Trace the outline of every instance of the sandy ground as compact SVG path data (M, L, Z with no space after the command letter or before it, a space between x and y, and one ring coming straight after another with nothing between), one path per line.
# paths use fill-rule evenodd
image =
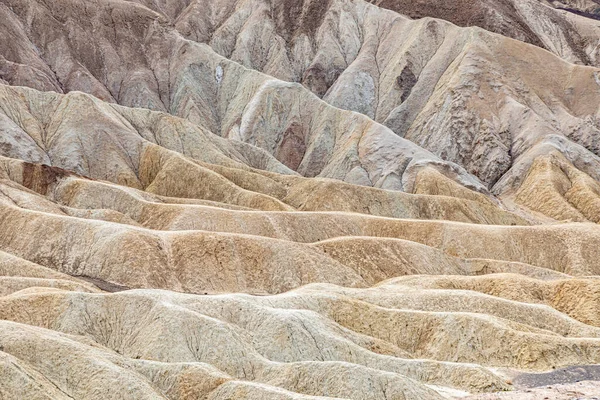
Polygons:
M547 386L539 388L526 389L510 392L483 394L464 397L461 399L476 400L560 400L600 400L600 381L585 381L568 384L560 384Z
M516 390L509 392L482 394L465 397L462 399L476 400L507 400L511 399L530 400L600 400L600 365L583 365L559 369L545 373L524 373L518 374L513 377L512 382Z

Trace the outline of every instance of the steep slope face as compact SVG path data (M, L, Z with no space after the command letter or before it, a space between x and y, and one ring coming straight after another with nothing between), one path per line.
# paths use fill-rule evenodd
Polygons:
M555 219L561 220L586 221L599 222L598 216L600 196L600 187L597 181L577 169L558 152L553 152L546 156L541 156L536 159L525 180L516 194L516 201L532 210L538 211Z
M576 157L597 163L597 150L592 139L598 132L598 70L574 66L539 49L474 28L459 28L443 21L427 19L413 21L361 1L338 1L316 5L309 1L295 8L279 7L261 0L218 3L184 3L171 9L158 3L146 4L111 2L103 4L74 3L66 8L63 3L7 2L3 9L8 20L19 21L3 29L20 40L8 43L5 58L14 65L3 78L11 83L48 89L47 82L53 82L64 91L84 90L98 97L129 106L145 107L181 116L221 136L242 140L267 150L287 166L306 176L324 176L384 188L401 189L402 170L374 171L370 165L383 163L392 156L397 167L420 159L437 160L408 142L391 138L389 131L354 114L344 114L316 100L308 91L240 67L238 63L284 80L301 83L333 106L363 113L447 161L459 164L499 194L516 189L523 169L527 170L534 161L526 155L534 148L567 138L562 147L584 146ZM361 161L341 166L337 162L334 173L325 162L340 159L331 151L349 141L370 146L366 149L356 148L342 157ZM598 33L578 16L573 23L593 39ZM216 56L209 48L184 40L181 36L209 44L215 52L235 62ZM177 16L160 14L166 9L182 10ZM104 17L118 15L121 21L106 23ZM395 155L387 155L375 141L394 151ZM31 73L28 69L41 63L48 66ZM573 151L561 150L574 163ZM339 131L356 133L349 137L339 137ZM84 22L78 17L82 12L90 16ZM18 49L37 48L37 52L14 50ZM289 13L299 13L300 18L289 18ZM377 155L366 160L377 146ZM530 10L531 15L543 15L535 10ZM462 174L462 184L469 180Z
M2 116L6 132L2 155L31 162L43 162L87 176L168 195L167 191L183 195L182 190L194 190L180 181L168 180L168 176L184 165L188 165L190 174L203 175L217 185L232 186L222 178L226 176L238 186L281 199L288 193L283 186L304 180L282 177L274 178L269 176L269 172L297 175L263 150L236 140L224 140L199 126L165 114L112 106L80 93L74 93L64 96L2 86L0 90L3 97ZM350 183L394 189L412 186L416 175L421 169L428 166L473 189L488 193L479 181L455 164L444 162L432 154L363 117L334 109L312 98L323 109L326 127L315 127L314 138L310 138L311 151L304 155L303 162L315 170L308 175L344 180ZM256 108L252 113L257 122L242 132L258 140L271 142L269 147L284 147L286 142L276 142L277 129L265 129L264 113L271 113L270 107ZM207 200L223 201L227 188L199 195ZM235 178L238 169L246 172L245 177ZM250 193L244 192L244 196L235 196L236 200L243 201ZM240 187L230 187L229 190L240 191ZM164 187L169 183L177 187ZM273 115L277 120L281 115Z
M555 0L548 0L548 3L554 7L561 9L565 9L570 11L582 13L586 16L593 17L597 16L598 12L600 8L600 3L596 0L563 0L559 1Z
M492 1L482 0L473 2L459 0L449 1L441 4L425 0L412 2L400 0L375 0L370 2L380 7L395 11L414 19L429 17L443 19L459 26L477 26L492 32L527 42L543 48L544 44L519 13L511 0Z
M582 23L589 18L594 18L599 5L593 1L573 2L565 2L538 0L528 0L522 1L508 0L494 1L486 0L470 1L458 0L448 1L441 4L428 0L411 1L399 0L371 0L374 5L392 10L415 19L427 17L443 19L463 27L475 26L543 48L573 63L598 66L598 54L589 50L588 45L595 45L593 38L588 36L577 27L577 22Z
M177 20L177 28L187 37L209 44L219 53L252 68L257 68L286 80L299 81L333 105L363 113L385 124L398 134L426 148L442 158L460 164L490 187L504 177L496 192L502 193L516 187L511 183L518 175L512 171L504 176L516 164L531 165L532 160L521 156L542 142L553 142L556 135L567 138L591 151L579 157L595 158L597 151L590 141L597 133L597 70L573 67L542 51L480 31L461 29L433 20L409 21L358 2L333 2L324 10L319 30L299 29L291 41L285 40L278 24L279 18L264 2L243 2L211 33L205 31L208 23L197 23L194 3ZM510 4L516 14L532 19L529 25L538 27L537 35L547 48L569 61L595 65L585 52L595 52L598 33L588 26L587 19L563 15L537 2ZM267 28L259 36L252 33L263 27L257 21L266 21ZM491 15L503 15L495 1ZM477 8L455 5L458 13ZM275 45L266 47L262 43L267 39ZM269 54L261 53L258 48L269 48ZM516 70L513 60L521 59ZM565 87L553 85L558 79Z
M124 17L141 28L143 37L130 37L136 33L125 29L123 41L138 43L131 49L112 42L114 33L106 33L106 43L114 52L101 47L98 60L85 61L70 49L92 41L92 37L80 36L77 45L68 42L74 37L71 25L57 27L57 41L69 43L63 51L52 52L57 58L48 63L56 69L59 62L65 72L56 76L66 91L81 89L68 83L70 76L79 76L79 69L85 69L90 75L92 70L84 65L93 64L98 71L94 72L110 95L87 88L88 92L100 98L116 100L125 105L169 111L222 136L241 140L265 149L286 165L306 176L321 176L342 179L355 183L393 189L402 189L403 172L415 164L432 162L445 170L461 170L454 164L441 162L439 158L407 141L396 137L391 131L359 115L342 112L318 100L302 87L275 80L219 57L209 48L183 40L160 22L160 16L146 9L145 14L138 15L136 7L126 4ZM30 8L22 13L32 12L44 19L51 11L36 3L29 3ZM463 183L480 190L486 189L463 171L458 173ZM103 16L113 11L97 7L93 8L96 24L101 25ZM73 59L72 68L68 68L64 58ZM149 76L149 67L152 73L151 82L146 80ZM77 5L70 12L77 13ZM104 7L115 6L111 2ZM144 58L154 55L149 61Z

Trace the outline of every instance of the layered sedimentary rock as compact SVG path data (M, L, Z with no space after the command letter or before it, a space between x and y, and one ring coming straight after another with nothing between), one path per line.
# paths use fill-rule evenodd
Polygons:
M5 43L6 68L2 78L9 83L59 91L83 90L107 101L165 111L199 124L216 134L254 144L272 154L286 166L306 176L322 175L380 187L400 189L398 165L409 166L419 159L437 160L405 140L391 146L390 131L359 116L344 114L313 98L310 90L331 105L364 114L447 161L457 163L499 194L513 189L520 175L531 166L533 154L554 146L587 173L598 164L598 151L592 138L597 135L598 69L566 63L579 61L564 54L551 55L543 49L475 28L460 28L443 21L431 19L412 20L361 1L309 2L293 7L259 0L236 2L153 3L140 5L130 2L88 3L62 1L58 3L14 2L6 1L2 9L8 22L2 31L16 40ZM327 169L327 162L338 158L332 152L338 143L340 129L353 135L341 139L372 147L373 143L397 154L384 154L385 160L394 157L396 171L389 164L385 171L373 171L371 164L386 165L381 158L366 160L373 150L356 148L345 155L345 171ZM568 30L590 36L589 45L596 49L598 33L586 17L574 17L577 27ZM559 41L561 36L550 32L547 38L558 48L571 48ZM543 12L531 11L545 26L554 24ZM537 2L531 4L555 14L559 11ZM301 82L305 88L284 82ZM89 16L84 20L78 17L82 12Z
M506 397L525 395L523 383L546 377L600 363L600 149L600 70L595 2L497 1L464 2L331 0L327 1L234 0L44 1L0 0L0 158L0 399L124 398L193 399L398 399L487 398L490 392L518 390ZM580 392L599 388L591 381Z

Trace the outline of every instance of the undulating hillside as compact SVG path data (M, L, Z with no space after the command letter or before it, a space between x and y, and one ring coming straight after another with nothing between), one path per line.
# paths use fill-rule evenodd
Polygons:
M268 400L571 399L600 394L600 1L592 0L59 0L0 0L0 399L145 399Z

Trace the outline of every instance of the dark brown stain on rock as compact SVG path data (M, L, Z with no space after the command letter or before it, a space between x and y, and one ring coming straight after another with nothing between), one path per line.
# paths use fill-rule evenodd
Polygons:
M332 0L287 0L272 3L272 17L276 23L276 27L279 33L287 42L291 42L296 36L304 33L311 38L315 36L317 30L321 25L327 12L331 5Z
M302 84L315 94L321 98L327 91L329 86L326 77L326 72L323 67L319 64L315 64L305 71L302 81Z
M334 68L327 70L319 63L315 63L305 71L301 83L317 96L321 98L326 94L329 89L338 78L342 72L341 70Z
M67 176L74 175L74 174L64 169L43 164L23 163L23 171L21 184L29 189L46 196L49 187L60 179Z
M532 44L542 48L546 48L536 34L531 30L510 1L504 0L450 0L446 1L426 0L369 0L375 5L401 13L415 19L427 17L442 19L463 27L477 26L481 28Z
M401 92L401 101L403 102L407 99L411 92L413 87L417 83L417 79L416 75L412 71L413 68L412 63L408 62L404 68L401 73L396 79L396 83L398 88Z
M297 170L303 160L306 150L305 135L302 126L294 121L286 130L283 135L275 154L276 158L285 165L293 170Z

